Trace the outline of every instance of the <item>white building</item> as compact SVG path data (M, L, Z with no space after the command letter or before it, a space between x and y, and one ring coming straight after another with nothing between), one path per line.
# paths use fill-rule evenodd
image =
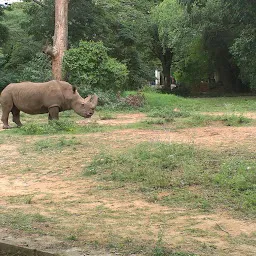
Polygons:
M24 0L0 0L0 6L8 6L12 4L13 3L17 2L21 2Z

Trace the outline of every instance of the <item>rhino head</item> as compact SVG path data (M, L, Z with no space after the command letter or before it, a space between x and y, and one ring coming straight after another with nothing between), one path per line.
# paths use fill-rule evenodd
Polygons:
M90 118L93 114L98 102L98 96L96 95L90 95L84 99L79 95L79 97L74 100L73 101L72 105L72 109L79 115L85 118Z

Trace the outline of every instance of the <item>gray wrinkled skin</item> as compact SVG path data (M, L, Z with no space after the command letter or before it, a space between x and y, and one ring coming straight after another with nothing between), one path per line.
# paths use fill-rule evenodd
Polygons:
M24 82L20 83L13 83L4 88L1 94L2 116L3 128L6 129L10 128L8 123L9 113L12 112L13 120L18 126L22 125L20 121L20 111L33 115L36 114L49 113L49 120L55 119L59 119L59 112L72 109L79 115L85 118L90 118L93 114L98 102L98 97L90 95L84 99L80 96L75 87L68 83L63 81L52 80L52 81L41 83Z

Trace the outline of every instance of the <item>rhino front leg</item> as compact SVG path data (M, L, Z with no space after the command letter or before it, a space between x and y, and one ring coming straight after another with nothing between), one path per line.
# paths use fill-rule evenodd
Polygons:
M19 128L20 126L21 128L22 124L20 120L20 110L15 106L13 106L12 111L11 110L13 117L13 122L15 122Z
M58 106L54 106L52 107L51 107L47 110L49 111L48 120L58 120L59 118L59 108Z
M2 115L1 120L3 123L3 129L7 129L11 128L8 123L9 113L11 112L12 106L13 105L7 104L3 104L3 101L2 104Z

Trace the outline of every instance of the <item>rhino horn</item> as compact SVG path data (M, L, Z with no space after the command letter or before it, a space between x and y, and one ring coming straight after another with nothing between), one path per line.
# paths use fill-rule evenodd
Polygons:
M91 102L94 109L97 105L98 103L98 96L96 95L94 95L92 101Z
M84 100L85 103L87 103L91 101L92 95L88 95Z

